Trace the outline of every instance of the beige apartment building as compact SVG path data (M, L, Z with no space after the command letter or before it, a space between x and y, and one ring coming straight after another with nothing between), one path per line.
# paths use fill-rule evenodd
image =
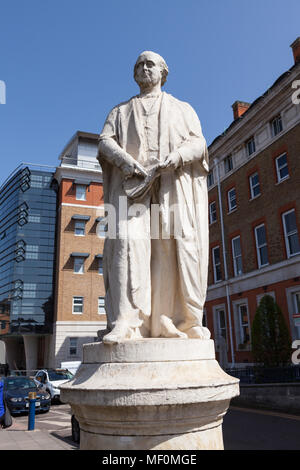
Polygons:
M54 176L58 184L57 233L57 248L56 271L54 325L49 351L48 366L59 367L64 361L82 361L82 345L96 340L98 330L106 328L106 320L104 302L104 287L102 265L102 259L105 231L101 221L104 215L103 206L102 174L101 168L96 159L97 151L97 135L83 132L77 132L66 146L60 156L61 163L57 168Z

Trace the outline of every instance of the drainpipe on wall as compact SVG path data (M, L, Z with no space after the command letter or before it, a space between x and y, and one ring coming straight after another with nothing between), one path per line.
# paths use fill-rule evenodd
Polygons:
M232 325L231 316L231 307L229 286L228 277L227 261L225 239L224 233L223 210L221 192L220 178L219 171L219 164L218 159L215 159L214 162L216 168L217 178L218 195L220 211L221 234L222 240L222 247L224 268L225 284L227 304L228 318L229 324L230 344L231 350L232 366L235 367L235 359L233 339Z

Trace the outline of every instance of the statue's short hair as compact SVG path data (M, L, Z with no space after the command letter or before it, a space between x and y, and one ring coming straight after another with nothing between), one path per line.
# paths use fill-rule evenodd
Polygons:
M156 53L152 51L143 51L139 56L135 64L134 69L134 78L136 82L136 71L138 63L139 58L143 55L150 52L158 57L161 69L161 77L162 75L161 81L161 85L162 87L165 83L169 72L168 67L163 57Z

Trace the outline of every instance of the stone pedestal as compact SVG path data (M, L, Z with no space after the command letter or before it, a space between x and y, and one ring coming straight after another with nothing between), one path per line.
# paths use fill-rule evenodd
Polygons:
M92 450L178 450L223 449L222 422L231 399L239 394L239 380L228 375L220 367L215 358L214 342L212 340L151 338L138 340L128 340L116 345L106 345L100 342L84 345L83 361L73 380L61 386L61 401L71 404L73 412L80 424L80 448Z

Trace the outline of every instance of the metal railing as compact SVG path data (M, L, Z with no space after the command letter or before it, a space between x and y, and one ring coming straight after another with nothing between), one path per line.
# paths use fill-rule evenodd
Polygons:
M39 369L33 370L17 370L19 369L11 370L7 370L7 369L4 364L0 364L0 376L25 376L34 377L36 373L37 373Z
M232 376L240 379L240 384L252 384L285 383L300 383L300 366L270 367L268 368L256 366L250 366L252 367L226 369L227 373Z

